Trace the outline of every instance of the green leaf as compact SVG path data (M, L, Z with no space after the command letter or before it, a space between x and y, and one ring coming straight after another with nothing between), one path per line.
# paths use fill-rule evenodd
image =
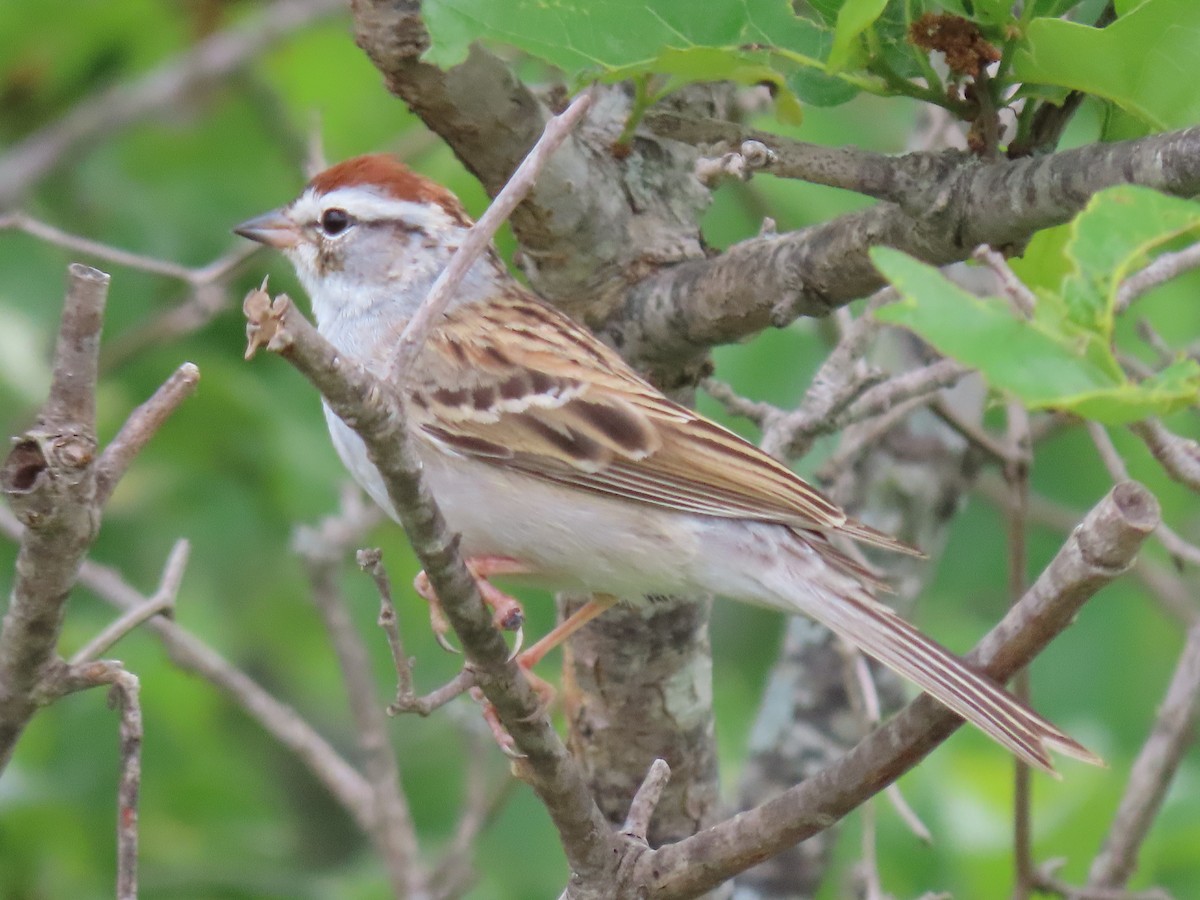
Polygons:
M1164 414L1195 402L1200 395L1200 367L1188 359L1175 364L1156 377L1139 384L1127 379L1102 336L1078 327L1070 319L1054 314L1062 310L1061 304L1047 303L1032 322L1015 316L1006 301L995 298L977 298L952 283L935 269L891 248L877 247L870 253L875 264L905 299L876 312L879 320L909 328L945 354L979 370L993 387L1015 397L1031 408L1059 408L1109 424L1121 424L1148 416Z
M1112 335L1116 294L1121 281L1148 262L1152 251L1181 236L1200 230L1200 204L1162 194L1151 189L1129 185L1122 185L1097 193L1070 226L1070 237L1063 251L1074 270L1063 280L1060 291L1065 301L1067 314L1073 322L1110 340Z
M508 44L556 67L577 85L593 79L616 81L647 74L667 76L668 91L692 81L727 79L745 84L772 83L784 114L796 111L797 98L780 96L796 88L811 89L822 99L851 97L856 90L840 83L836 92L830 91L823 65L830 41L829 32L817 22L795 15L788 0L715 0L704 5L701 15L692 0L608 0L600 4L577 0L426 0L421 9L433 42L424 58L444 69L463 61L472 41ZM808 81L795 78L796 70L806 68L822 77Z
M1099 29L1055 18L1037 18L1029 24L1024 45L1014 56L1013 74L1022 81L1062 86L1106 98L1159 131L1194 124L1200 117L1200 91L1195 90L1200 78L1200 4L1192 0L1146 0L1106 28Z
M883 12L887 5L887 0L845 0L838 13L832 45L827 62L828 71L837 72L849 68L853 55L862 53L858 38L873 25Z
M975 18L982 23L997 25L1013 22L1013 5L1011 0L975 0L974 4L975 12Z

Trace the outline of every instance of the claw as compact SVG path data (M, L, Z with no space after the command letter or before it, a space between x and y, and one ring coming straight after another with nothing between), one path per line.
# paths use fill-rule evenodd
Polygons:
M444 633L435 629L434 632L435 639L439 646L446 652L454 654L461 654L461 650L451 644Z
M518 657L522 649L524 641L523 623L517 626L513 647L506 661L511 662Z
M501 723L494 707L484 696L481 689L476 687L471 689L470 696L481 704L484 719L501 751L509 758L515 760L525 759L526 755L517 750L513 739Z

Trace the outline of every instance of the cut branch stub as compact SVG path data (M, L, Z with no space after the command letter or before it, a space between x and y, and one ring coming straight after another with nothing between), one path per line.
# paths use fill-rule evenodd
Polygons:
M31 430L16 440L0 471L0 486L14 512L27 528L48 528L60 510L69 505L62 502L69 496L74 502L89 503L94 493L94 482L91 476L91 465L95 458L96 438L81 427L68 426L59 431Z

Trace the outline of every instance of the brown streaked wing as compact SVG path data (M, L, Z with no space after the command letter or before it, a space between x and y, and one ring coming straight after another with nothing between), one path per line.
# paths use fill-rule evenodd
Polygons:
M841 532L864 542L908 553L919 551L855 520L781 464L734 433L673 402L638 376L617 354L568 317L515 288L500 301L455 309L430 336L417 365L409 411L428 439L445 450L578 489L685 512L719 517L774 521L796 528Z

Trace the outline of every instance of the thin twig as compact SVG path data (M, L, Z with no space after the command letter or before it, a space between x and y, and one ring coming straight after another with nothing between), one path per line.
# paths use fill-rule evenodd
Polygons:
M302 541L295 542L304 562L312 589L312 596L324 623L337 657L374 801L374 820L370 835L389 875L392 891L399 897L420 897L427 893L428 873L422 862L414 824L401 784L399 768L388 734L387 719L376 697L367 650L348 613L344 596L337 586L335 551L342 548L315 547L310 534Z
M882 709L877 688L865 656L853 646L843 644L849 658L852 676L848 685L852 704L861 705L865 723L864 734L882 721ZM920 819L903 796L898 784L894 783L887 787L885 793L902 822L909 827L916 837L926 844L932 844L932 836L928 828Z
M117 132L132 122L174 105L200 85L224 79L232 72L255 61L270 44L326 16L343 11L344 0L281 0L264 9L248 24L241 24L207 37L187 53L176 56L132 82L88 96L59 119L10 148L0 159L0 209L9 207L78 147L96 143L101 136Z
M647 838L650 822L671 776L670 767L664 759L656 758L651 765L645 777L635 793L622 828L622 833L644 843Z
M1103 426L1090 420L1086 425L1089 434L1092 439L1103 462L1114 482L1128 480L1129 474L1124 462ZM1200 566L1200 548L1189 542L1164 523L1160 523L1155 536L1167 551L1179 561Z
M761 446L764 451L778 458L803 456L817 436L834 431L833 419L866 390L879 383L885 377L882 373L867 367L864 361L867 349L882 326L872 314L876 309L895 298L894 289L885 288L869 298L861 316L848 323L841 319L842 333L838 343L827 356L816 373L797 410L764 421Z
M953 429L973 446L987 454L996 462L1002 465L1008 465L1010 448L1003 442L998 440L992 436L978 424L968 421L956 412L951 405L939 396L930 404L930 408L942 421Z
M1061 858L1047 861L1038 870L1037 887L1040 892L1054 894L1067 900L1173 900L1172 896L1160 888L1151 888L1139 891L1132 891L1122 888L1095 887L1091 886L1077 887L1058 878L1057 873L1067 861Z
M1027 543L1029 472L1032 462L1032 445L1028 412L1018 401L1010 401L1007 406L1007 429L1008 461L1003 471L1010 498L1006 508L1008 547L1008 582L1011 605L1016 605L1026 591L1028 547ZM1029 766L1020 760L1014 760L1013 831L1015 882L1013 895L1018 900L1029 897L1035 885L1037 876L1032 846L1032 774ZM1031 694L1028 668L1016 675L1013 687L1015 696L1028 703Z
M412 663L405 650L399 630L398 619L391 589L390 579L382 562L382 552L377 548L359 549L356 555L356 564L372 577L380 597L380 610L377 621L378 626L385 632L397 677L396 700L413 695Z
M1196 441L1173 434L1157 419L1151 418L1129 425L1130 430L1142 440L1170 477L1195 491L1200 492L1200 445Z
M1140 581L1163 611L1173 620L1189 627L1200 618L1200 609L1195 600L1197 591L1168 567L1142 553L1132 565L1131 574ZM1082 519L1083 513L1065 507L1044 496L1030 493L1028 512L1031 520L1061 532L1070 532ZM1003 511L1010 501L1009 492L997 476L985 471L975 482L975 491Z
M186 539L180 539L175 543L168 557L156 592L142 604L132 608L120 616L74 654L69 661L74 666L97 659L119 640L144 622L161 613L166 614L168 618L173 617L176 598L189 557L190 545Z
M1124 313L1134 301L1153 288L1166 282L1200 265L1200 241L1179 251L1163 253L1143 268L1123 280L1118 289L1114 306L1116 314Z
M140 680L115 660L99 660L70 664L57 660L46 668L39 690L39 702L47 703L72 693L104 686L109 686L108 700L109 706L120 711L120 774L117 791L117 861L116 900L137 900L137 874L139 831L139 800L143 730L139 696Z
M955 384L973 370L952 359L941 359L927 366L897 375L867 390L836 419L839 428L879 415L892 409L899 403L924 396Z
M415 713L424 717L477 685L474 669L466 667L446 684L423 696L416 695L412 674L412 661L408 656L403 645L389 579L379 549L358 550L357 564L374 579L380 598L380 610L377 623L384 631L387 638L397 678L395 698L387 708L387 713L394 716L406 713Z
M22 212L16 211L0 215L0 230L15 230L29 235L51 245L90 257L101 262L180 280L189 283L195 283L200 280L196 275L203 270L191 268L178 263L140 254L67 232Z
M1124 887L1133 873L1139 850L1156 818L1187 747L1194 738L1194 730L1200 710L1200 624L1194 624L1188 632L1186 643L1161 706L1153 729L1133 765L1128 784L1101 851L1093 862L1088 878L1089 886L1115 888Z
M157 616L145 622L145 629L156 635L167 649L173 662L182 670L200 675L226 694L267 732L300 759L353 818L365 834L373 821L372 797L365 779L306 721L293 709L279 701L201 640L173 621ZM128 584L115 570L85 559L79 570L79 582L105 601L119 609L127 610L143 606L148 598ZM22 525L8 509L0 506L0 531L11 540L20 541L24 532Z
M701 381L701 386L709 396L721 405L729 413L749 420L761 428L774 419L785 415L783 410L769 403L751 400L736 393L730 385L714 378L708 378Z
M120 742L121 772L118 790L117 843L117 877L116 894L117 900L138 900L139 801L143 731L142 714L139 700L140 682L134 674L122 670L114 680L109 701L120 710Z
M490 755L485 752L485 742L490 740L479 727L464 727L468 741L467 782L463 807L458 819L454 835L435 868L430 880L432 894L440 900L460 897L475 878L470 861L478 836L499 813L513 795L520 781L508 774L495 788L489 790L487 772ZM479 725L476 719L470 725Z
M96 502L101 504L105 502L133 460L181 403L194 392L200 377L199 369L193 363L183 363L155 392L147 401L132 411L118 433L104 450L96 466Z
M1024 319L1031 319L1036 312L1037 298L1014 273L1003 256L987 245L981 245L972 253L972 257L987 266L997 277L1004 293L1017 315Z
M581 120L592 104L592 93L590 89L580 94L563 113L548 120L541 136L478 221L473 225L447 266L438 276L421 306L408 322L400 336L388 370L387 383L400 383L421 349L428 331L444 312L459 284L476 260L489 246L494 235L532 188L538 176L553 153Z

